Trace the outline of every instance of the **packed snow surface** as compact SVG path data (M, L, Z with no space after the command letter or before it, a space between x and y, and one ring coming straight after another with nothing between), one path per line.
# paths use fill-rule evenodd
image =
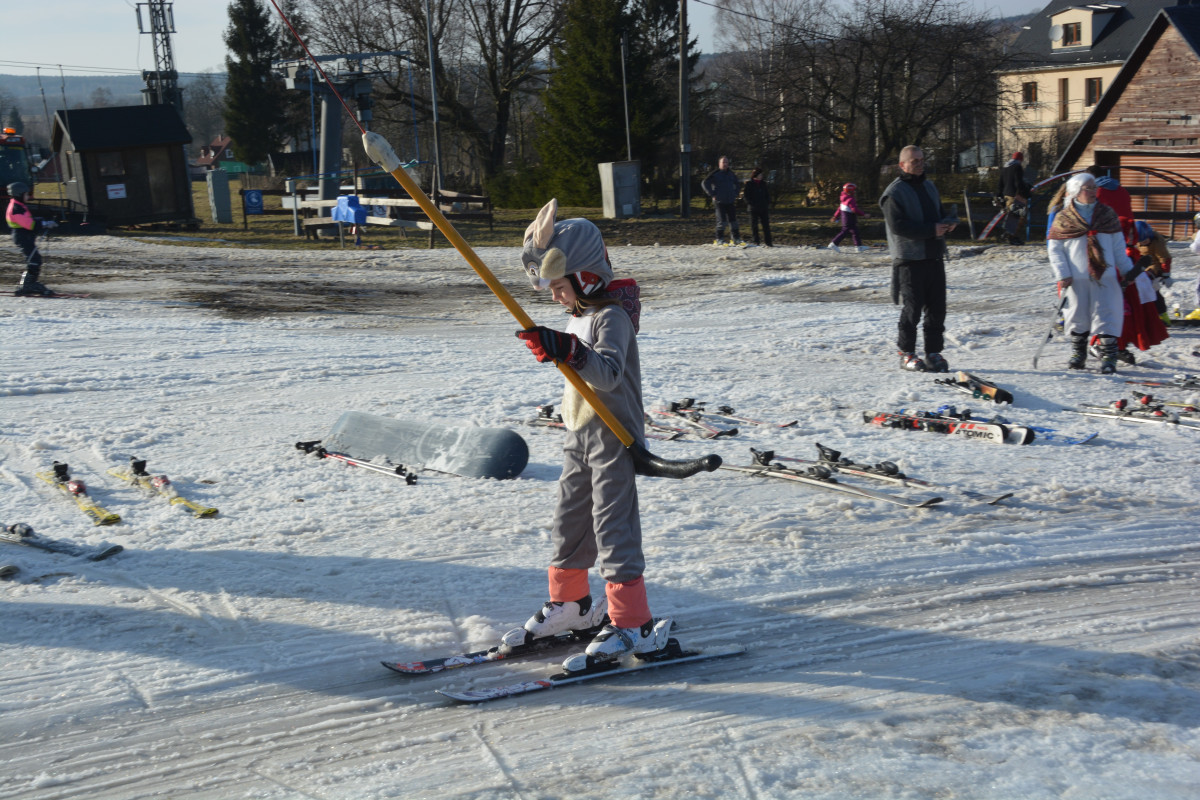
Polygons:
M865 463L888 460L938 488L872 487L911 497L937 492L946 502L921 511L723 470L682 480L639 479L650 603L688 647L744 644L742 656L649 671L477 706L453 705L436 688L480 688L550 674L562 654L417 677L396 676L379 665L486 647L542 604L562 432L528 425L540 404L558 403L563 378L514 339L516 324L454 250L279 252L100 237L52 241L43 280L89 299L0 299L0 519L81 544L122 543L126 551L100 563L0 543L0 561L22 569L1 591L0 798L932 798L1189 800L1200 795L1200 431L1089 418L1063 409L1151 392L1173 402L1200 402L1199 391L1128 384L1200 371L1200 328L1182 329L1115 376L1065 371L1066 344L1056 335L1034 371L1030 359L1052 325L1055 297L1041 248L953 248L946 358L1014 392L1016 404L998 408L897 369L889 261L882 250L847 255L807 248L611 247L615 270L643 285L641 353L647 407L691 397L793 428L742 425L736 437L648 441L655 454L679 460L716 452L730 464L750 464L750 448L815 459L817 441ZM421 470L416 484L297 451L295 441L322 439L345 410L446 424L514 428L528 441L531 462L519 478L493 482ZM1089 444L1000 445L864 425L862 410L933 409L946 403L1072 434L1099 433ZM201 520L106 474L133 456L170 477L181 494L221 511ZM562 310L526 286L514 247L478 251L538 324L563 325ZM35 474L62 461L122 523L99 528ZM1191 309L1200 260L1179 243L1168 301ZM970 501L954 488L1014 496L993 506Z

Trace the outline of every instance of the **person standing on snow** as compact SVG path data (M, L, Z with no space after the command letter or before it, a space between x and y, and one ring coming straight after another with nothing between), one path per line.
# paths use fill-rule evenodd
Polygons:
M857 217L868 217L859 207L856 201L856 194L857 186L853 183L845 183L839 199L839 207L831 222L840 219L842 229L828 245L828 249L840 252L838 245L846 236L850 235L856 247L860 252L866 249L862 244L857 227Z
M718 163L718 168L708 175L701 183L702 190L714 201L716 224L716 238L713 244L717 246L726 246L731 244L741 246L745 244L741 239L736 214L736 203L743 185L731 169L728 156L720 156ZM732 240L727 242L724 235L728 225Z
M1028 201L1033 188L1025 179L1022 151L1016 151L1001 171L996 194L998 198L1002 198L1006 211L1004 227L1009 244L1018 245L1025 244L1019 234L1021 221L1027 212Z
M1047 244L1049 261L1059 291L1068 293L1064 314L1065 329L1072 340L1072 353L1067 366L1072 369L1083 369L1086 363L1089 336L1097 335L1101 357L1101 373L1110 375L1116 371L1118 341L1124 321L1124 300L1121 286L1122 278L1135 268L1127 254L1120 220L1112 208L1097 201L1096 178L1088 173L1077 173L1067 181L1062 208L1056 216L1049 232Z
M944 343L944 323L946 311L945 243L944 236L956 227L941 205L940 195L933 183L924 177L925 161L923 151L914 144L901 149L899 161L900 176L887 187L879 201L885 220L888 245L893 262L892 302L902 301L902 311L898 327L898 344L901 368L910 371L949 372L949 366L941 354ZM926 355L924 361L916 356L916 331L922 317Z
M570 631L589 632L603 625L584 653L598 661L614 660L627 653L654 652L667 646L670 620L652 620L643 577L645 567L633 455L568 382L561 408L567 431L564 446L564 462L551 534L554 553L549 569L549 601L521 627L504 635L504 644L511 646ZM615 280L600 230L585 218L556 221L557 201L549 202L526 231L522 261L534 288L551 290L551 297L571 314L564 332L539 325L517 333L541 363L565 362L585 380L622 425L642 443L645 434L637 335L640 313L640 287L631 279ZM597 563L606 584L604 598L592 601L587 571ZM583 668L568 658L566 669Z
M25 270L19 284L14 292L15 296L53 296L54 292L39 282L42 261L40 252L37 246L37 238L44 230L53 229L57 224L53 221L34 218L27 204L31 193L30 186L20 181L8 184L7 189L11 199L7 207L6 218L12 233L13 241L22 252L25 262Z
M753 241L756 246L760 244L759 231L759 225L761 221L763 239L766 247L773 247L772 239L769 222L769 191L767 183L762 179L763 171L761 167L756 167L752 172L751 178L745 182L743 192L748 208Z

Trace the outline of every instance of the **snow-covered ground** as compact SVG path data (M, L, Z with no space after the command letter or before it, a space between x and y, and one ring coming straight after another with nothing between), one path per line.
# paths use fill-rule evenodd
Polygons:
M518 661L418 678L398 677L379 664L486 646L542 603L561 434L521 424L561 394L561 377L514 340L515 323L453 250L269 252L99 238L53 241L45 277L52 287L93 293L89 300L0 299L0 520L85 544L122 543L126 552L99 564L0 543L0 561L22 569L1 591L0 798L997 798L1193 798L1200 794L1200 431L1090 419L1061 409L1130 396L1128 380L1200 371L1200 329L1182 330L1115 377L1065 372L1066 345L1051 341L1036 372L1029 360L1052 321L1054 295L1039 248L956 249L950 265L949 361L1014 391L1010 420L1100 436L1086 445L1003 446L863 425L860 411L954 405L994 410L896 366L888 258L881 252L842 255L806 248L620 247L611 252L617 270L644 285L641 349L647 405L694 396L766 420L800 420L794 429L752 428L720 441L650 441L665 458L718 453L729 463L750 463L750 446L811 459L818 441L862 461L892 460L917 478L1016 496L993 507L959 499L919 511L721 470L684 480L640 479L651 608L676 619L686 645L745 644L744 656L647 672L470 708L449 704L434 688L481 687L552 671L546 660ZM486 482L427 472L414 484L299 453L293 442L324 437L343 411L517 429L530 444L530 464L518 479ZM196 519L107 476L134 454L171 477L182 494L221 509L216 519ZM34 473L62 461L122 523L97 528ZM538 323L561 323L560 310L526 287L514 248L479 251ZM1200 261L1179 244L1171 299L1190 309ZM1173 400L1200 401L1197 391L1146 389Z

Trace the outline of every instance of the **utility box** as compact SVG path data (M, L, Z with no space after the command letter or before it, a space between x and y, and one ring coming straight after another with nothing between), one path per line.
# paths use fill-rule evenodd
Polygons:
M232 215L228 173L222 169L215 169L207 173L206 177L210 209L215 224L232 224Z
M598 163L600 173L604 216L613 219L620 219L640 216L640 161Z

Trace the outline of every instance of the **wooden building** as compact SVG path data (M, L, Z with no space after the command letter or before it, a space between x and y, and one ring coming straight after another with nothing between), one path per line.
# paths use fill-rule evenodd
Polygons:
M109 227L153 223L196 224L185 147L192 139L175 108L165 105L143 105L57 111L53 122L52 147L59 156L65 192L73 210L106 223Z
M1106 166L1135 197L1134 211L1146 219L1176 222L1172 229L1177 237L1191 232L1190 220L1200 207L1200 94L1200 5L1165 7L1156 16L1098 105L1063 151L1054 172Z
M1191 2L1187 0L1051 0L1042 10L1029 19L1011 45L1015 56L1013 68L999 74L1001 94L1014 102L998 115L998 154L1005 159L1010 152L1023 151L1027 165L1042 174L1060 157L1063 145L1092 112L1161 8Z

